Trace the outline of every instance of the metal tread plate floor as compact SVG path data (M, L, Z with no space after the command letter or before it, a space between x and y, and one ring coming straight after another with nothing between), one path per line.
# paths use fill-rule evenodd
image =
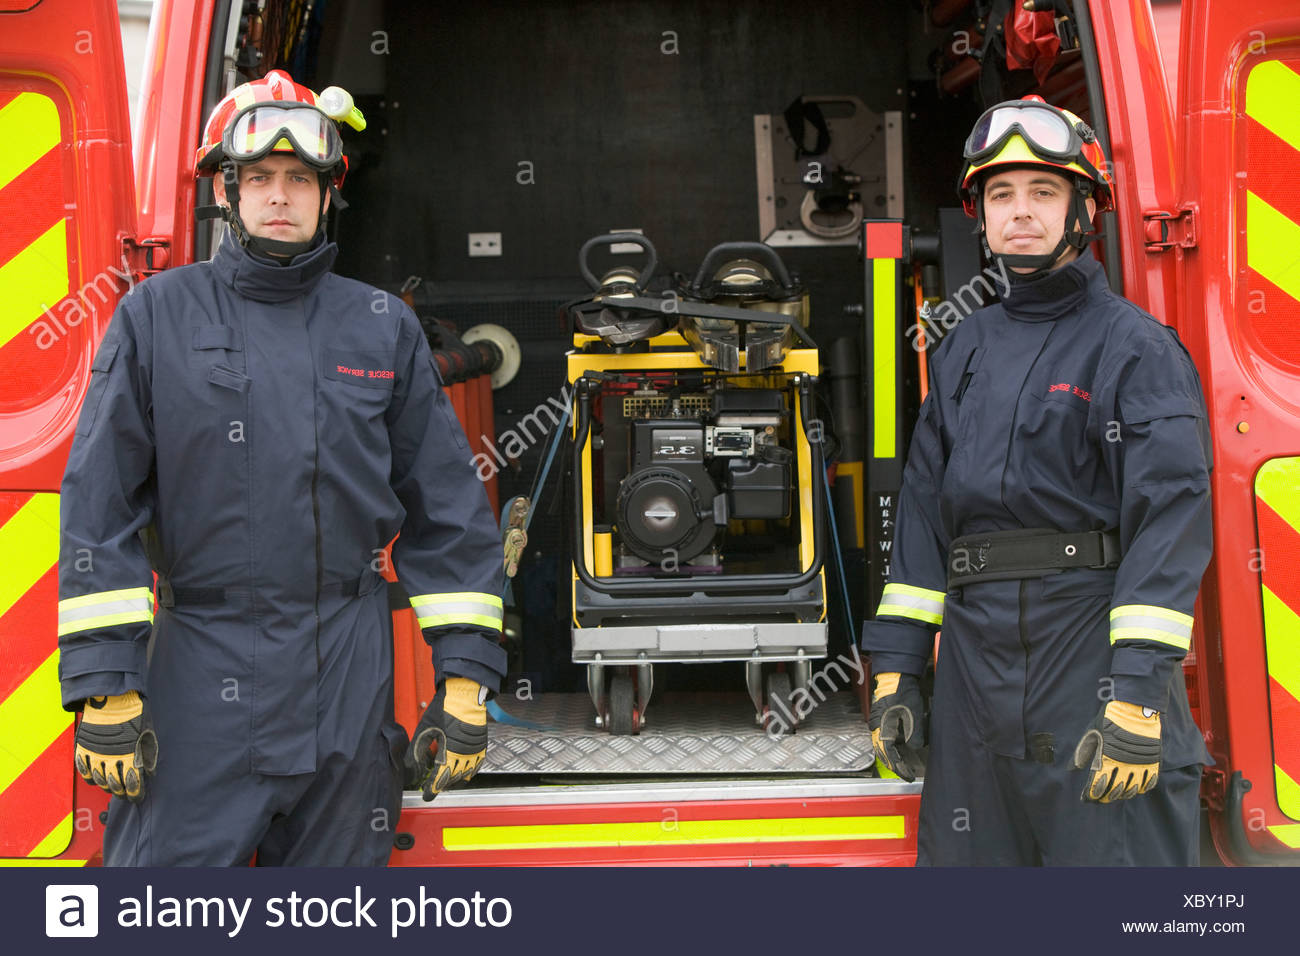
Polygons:
M504 695L496 700L511 722L495 722L491 725L488 754L479 773L575 773L590 774L709 773L840 773L867 769L873 761L870 733L855 696L849 692L829 695L810 712L794 734L768 735L756 725L753 707L747 695L722 693L667 693L650 701L646 725L637 736L614 736L595 726L593 705L588 695L551 693L524 702Z

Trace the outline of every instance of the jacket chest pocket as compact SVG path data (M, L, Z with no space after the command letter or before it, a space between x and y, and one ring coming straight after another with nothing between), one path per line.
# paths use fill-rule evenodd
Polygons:
M245 365L243 336L240 330L230 326L215 324L195 325L192 332L189 360L191 367L200 368L211 368L215 366L222 366L237 370L242 374Z

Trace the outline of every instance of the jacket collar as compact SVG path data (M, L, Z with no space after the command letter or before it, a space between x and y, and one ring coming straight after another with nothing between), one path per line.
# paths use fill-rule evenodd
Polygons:
M1106 287L1107 282L1104 270L1089 248L1085 248L1076 259L1038 279L1027 282L1013 282L1002 304L1005 311L1010 318L1022 321L1045 321L1060 318L1070 314L1091 294L1095 294Z
M228 234L223 238L212 264L222 280L242 296L263 302L283 302L308 294L331 267L338 252L338 246L318 235L318 245L284 264L251 254Z

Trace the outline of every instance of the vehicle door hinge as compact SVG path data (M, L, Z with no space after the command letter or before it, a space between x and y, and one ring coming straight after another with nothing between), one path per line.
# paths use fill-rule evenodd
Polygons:
M1195 247L1197 243L1196 230L1197 205L1193 204L1186 204L1174 212L1159 210L1147 210L1143 211L1144 241L1145 249L1149 252L1163 252L1175 247L1186 249Z
M157 237L137 238L133 236L124 236L122 240L123 254L137 281L141 280L166 269L170 264L170 237Z

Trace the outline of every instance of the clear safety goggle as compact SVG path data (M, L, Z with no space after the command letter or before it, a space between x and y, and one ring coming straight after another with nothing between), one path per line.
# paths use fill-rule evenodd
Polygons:
M989 109L978 120L966 142L964 154L969 163L977 163L997 154L1012 135L1018 134L1034 153L1045 159L1061 161L1075 160L1080 157L1084 142L1092 142L1095 138L1089 128L1081 123L1076 127L1057 109L1047 104L1030 101L1011 104L1000 104Z
M315 106L303 103L265 104L253 104L240 112L228 127L223 137L223 150L227 158L239 163L251 162L267 156L281 140L287 140L299 158L308 165L321 171L329 171L341 160L342 144L335 123Z

